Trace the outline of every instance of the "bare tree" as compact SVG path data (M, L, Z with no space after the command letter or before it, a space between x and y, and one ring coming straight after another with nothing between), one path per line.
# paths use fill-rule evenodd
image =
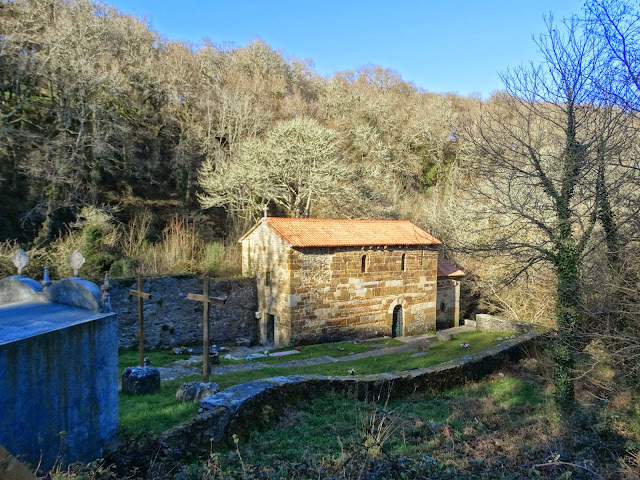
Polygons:
M542 262L553 266L557 280L556 314L558 333L553 355L555 363L554 382L559 405L569 412L574 402L573 372L576 351L579 346L582 265L592 246L598 215L602 208L606 176L617 176L606 170L606 159L619 153L627 117L624 111L615 108L610 96L603 95L597 83L611 74L602 58L602 44L574 17L559 23L547 19L547 31L537 42L543 57L541 64L522 67L510 71L503 76L507 94L496 96L484 106L471 134L478 156L475 168L479 175L478 189L479 199L475 206L476 221L487 228L487 242L477 248L489 252L501 252L517 257L519 267L515 276Z
M258 216L264 203L269 202L276 205L289 216L300 217L309 216L313 200L321 196L325 202L338 195L341 190L340 182L345 179L346 169L340 162L333 132L321 126L314 120L301 118L280 122L267 133L264 140L254 139L244 142L235 155L216 164L210 161L206 162L201 170L199 180L204 193L199 196L202 207L228 206L236 213L246 217Z

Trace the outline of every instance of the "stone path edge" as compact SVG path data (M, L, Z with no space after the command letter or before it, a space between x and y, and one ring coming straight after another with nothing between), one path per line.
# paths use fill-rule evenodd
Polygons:
M332 391L340 393L353 392L361 399L385 398L388 393L392 398L422 391L436 391L460 385L468 381L478 380L504 366L527 356L539 347L541 335L538 331L531 331L483 351L430 367L397 372L356 376L297 375L285 377L273 377L232 386L201 401L204 412L164 432L154 439L167 456L181 457L203 449L208 450L229 440L233 434L242 436L255 429L265 407L269 406L273 411L307 398Z

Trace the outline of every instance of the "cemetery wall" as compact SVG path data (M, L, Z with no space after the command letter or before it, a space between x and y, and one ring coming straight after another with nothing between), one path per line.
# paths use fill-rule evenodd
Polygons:
M163 450L168 455L184 456L193 454L199 449L210 450L212 446L229 441L232 434L247 435L256 430L257 419L264 418L265 412L270 410L275 416L286 405L320 396L330 391L354 394L361 399L377 399L386 395L393 397L413 394L417 392L439 390L459 385L471 380L477 380L510 363L532 354L541 345L540 334L533 330L521 336L509 339L484 351L430 367L407 371L359 376L341 376L299 375L269 378L236 385L204 399L199 403L206 411L158 436L158 451Z
M521 334L528 332L535 328L535 325L531 323L507 320L502 318L487 314L476 314L475 319L477 331L510 332Z
M175 275L144 278L143 290L151 295L151 299L143 302L144 310L145 348L167 348L202 344L202 303L186 299L189 293L202 294L203 286L202 279L195 275ZM258 341L258 322L255 318L255 313L258 309L258 302L255 278L241 278L237 279L210 281L210 296L226 297L227 301L224 306L211 305L209 309L210 321L210 338L212 344L224 344L235 343L238 338L250 339L254 343ZM130 348L137 345L137 297L129 296L128 291L137 289L136 279L112 281L111 296L111 306L118 316L119 330L118 335L120 348Z

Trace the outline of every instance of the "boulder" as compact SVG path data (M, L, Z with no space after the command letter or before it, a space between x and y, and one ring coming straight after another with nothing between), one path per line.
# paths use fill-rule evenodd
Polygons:
M451 341L453 338L453 334L449 332L443 331L439 331L437 332L436 333L436 337L438 341Z
M198 381L184 383L177 391L176 394L176 398L181 401L199 403L204 398L219 392L220 388L219 385L213 382L205 383Z
M137 366L132 367L127 367L122 374L122 392L134 395L154 393L160 390L160 372L157 368L148 366L143 367Z
M242 347L250 347L251 345L251 339L242 337L238 338L237 337L236 342L237 346Z

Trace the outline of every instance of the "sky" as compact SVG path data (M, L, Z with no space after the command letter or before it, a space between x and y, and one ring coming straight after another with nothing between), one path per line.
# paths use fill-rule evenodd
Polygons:
M281 0L277 1L235 0L223 2L216 0L104 0L124 12L144 17L153 28L169 39L197 43L206 38L215 43L230 43L240 47L256 39L261 39L286 57L312 60L317 73L328 77L338 71L353 70L359 66L373 64L396 70L402 78L425 90L438 93L450 92L465 96L473 94L487 98L493 92L502 88L500 72L538 58L538 50L532 38L545 31L543 16L551 13L558 20L581 11L584 0L421 0L370 1L356 0Z

